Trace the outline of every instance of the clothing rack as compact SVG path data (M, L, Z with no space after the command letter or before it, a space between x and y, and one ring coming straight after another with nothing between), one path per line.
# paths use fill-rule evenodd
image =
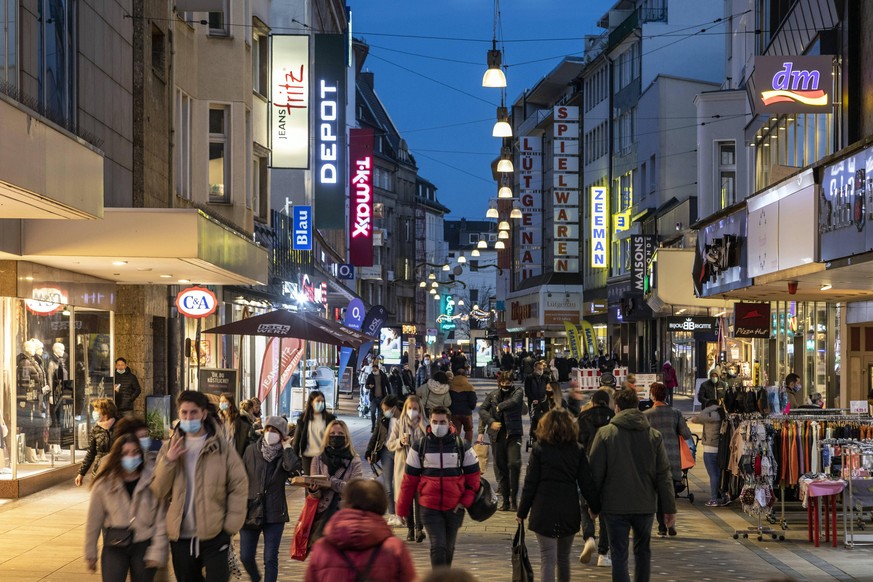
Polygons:
M862 462L866 452L868 456L873 456L873 441L856 441L851 443L841 444L841 472L847 483L843 498L844 508L843 516L844 544L846 548L853 549L858 546L873 546L873 534L859 534L855 533L856 522L859 529L864 530L864 505L855 503L855 481L863 480L873 485L873 476L866 478L856 478L852 474L851 462L846 462L854 454L859 454ZM856 518L856 508L859 513ZM869 503L866 507L873 507Z

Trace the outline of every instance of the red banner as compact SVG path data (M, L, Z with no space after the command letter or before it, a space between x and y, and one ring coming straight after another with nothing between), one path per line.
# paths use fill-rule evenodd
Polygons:
M372 128L350 129L350 186L349 231L350 263L355 266L373 266L373 165L374 133Z
M273 398L277 398L282 393L290 378L305 353L305 343L302 339L290 338L277 338L273 337L268 340L262 363L258 388L258 398L262 403L273 392ZM278 390L273 391L278 385ZM281 359L280 356L280 345L281 347Z

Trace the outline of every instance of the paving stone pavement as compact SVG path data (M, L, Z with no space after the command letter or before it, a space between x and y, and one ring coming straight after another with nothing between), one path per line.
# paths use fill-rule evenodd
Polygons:
M808 541L805 523L791 523L784 542L732 539L733 530L755 524L736 504L723 508L703 507L708 483L701 461L690 473L691 489L698 495L695 504L679 499L678 537L652 540L654 581L707 581L740 580L759 581L790 578L809 581L858 580L873 582L873 557L868 549L815 548ZM0 582L58 581L65 582L93 581L100 578L85 571L82 548L88 489L65 484L20 500L0 502ZM479 523L466 519L460 534L454 564L472 571L484 582L511 581L510 545L516 526L513 514L499 512L487 522ZM370 421L354 416L356 401L340 397L340 411L352 430L356 448L364 452L369 437ZM293 522L287 527L280 552L280 581L302 581L306 564L289 560L289 547L293 526ZM579 564L576 559L583 543L577 535L574 546L571 579L576 580L611 580L611 569ZM429 572L429 545L427 540L420 544L408 543L419 575ZM288 487L288 498L292 518L300 513L303 491ZM539 554L535 535L528 535L528 546L538 579ZM487 391L495 387L493 382L473 380L481 401ZM689 400L677 399L677 408L690 410ZM395 534L405 538L406 528L395 528ZM490 466L486 476L494 482ZM174 580L171 572L165 579Z

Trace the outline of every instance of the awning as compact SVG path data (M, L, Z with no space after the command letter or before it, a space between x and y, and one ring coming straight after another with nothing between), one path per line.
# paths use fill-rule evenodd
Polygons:
M142 284L166 284L261 285L267 282L268 252L247 237L219 223L198 209L147 209L105 208L103 219L98 221L58 221L26 220L22 226L20 256L5 255L1 258L25 259L37 263L86 274L119 283Z
M650 303L689 307L715 307L728 308L733 304L729 299L702 299L694 296L692 276L695 249L661 248L655 253L656 267L656 279Z

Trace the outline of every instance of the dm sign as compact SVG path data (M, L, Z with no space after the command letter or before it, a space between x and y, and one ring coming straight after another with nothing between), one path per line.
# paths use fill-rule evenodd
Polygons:
M750 88L754 111L758 114L825 113L829 113L832 105L833 81L833 56L757 56L755 60L755 68L751 78Z
M214 313L217 308L217 299L215 294L211 290L201 287L189 287L178 293L175 302L175 306L182 315L189 318L201 318L206 317Z

